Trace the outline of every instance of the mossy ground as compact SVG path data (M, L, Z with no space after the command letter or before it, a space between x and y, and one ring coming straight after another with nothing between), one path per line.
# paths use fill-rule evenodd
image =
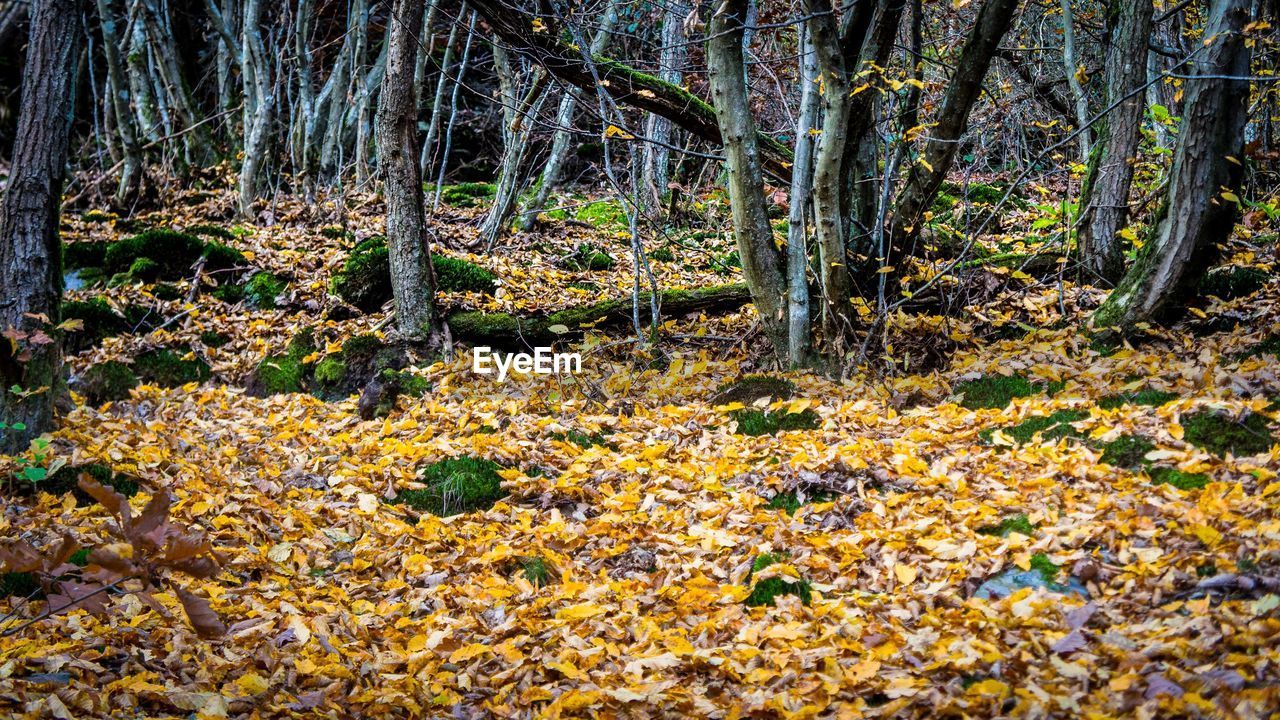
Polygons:
M287 287L287 283L276 274L266 271L260 271L253 274L244 287L244 298L250 306L260 309L274 309L277 305L277 298L282 295Z
M725 405L736 402L749 405L763 398L770 398L776 401L790 399L796 395L797 389L794 383L784 378L766 375L748 375L738 380L722 384L711 399L712 405Z
M110 360L89 367L82 375L76 389L83 394L90 405L97 406L103 403L121 400L128 397L132 389L138 386L139 380L132 367L120 361Z
M820 417L813 411L808 409L797 413L752 409L743 409L730 412L730 416L737 424L736 434L750 436L775 435L780 432L812 430L820 426Z
M195 235L162 228L153 228L111 244L104 253L103 266L108 273L126 273L133 275L137 270L155 278L176 279L186 274L204 251L205 243ZM138 275L142 279L153 279ZM139 267L139 260L144 261Z
M1229 266L1214 269L1208 272L1199 284L1199 292L1203 295L1210 295L1226 300L1233 300L1251 295L1261 289L1269 280L1270 276L1267 272L1253 267Z
M467 512L486 510L507 495L501 488L501 479L497 472L502 467L490 460L471 456L465 456L438 461L426 466L419 472L419 478L427 487L400 491L391 503L404 504L417 510L445 517Z
M959 383L953 387L953 393L962 396L959 403L962 407L973 410L980 409L999 409L1007 407L1015 398L1028 397L1042 393L1053 394L1062 386L1054 383L1043 384L1030 382L1027 378L1017 375L1006 376L1000 375L989 375L980 378Z
M1265 416L1258 414L1249 414L1238 420L1213 411L1202 411L1181 418L1186 441L1209 452L1222 456L1229 454L1237 456L1254 455L1267 452L1276 442Z
M1071 424L1090 416L1086 410L1060 410L1045 416L1032 417L1017 425L1004 429L1003 433L1019 444L1028 443L1038 436L1044 441L1057 440L1065 437L1082 438L1084 434ZM991 442L995 429L987 429L978 433L984 441Z
M335 295L366 313L375 312L392 298L389 253L385 238L381 236L373 236L356 245L350 252L341 270L332 277L331 287ZM497 286L497 277L490 271L471 262L434 253L431 259L438 290L444 292L474 292L491 295Z
M285 353L264 358L256 367L250 385L252 392L265 396L280 394L301 392L307 372L302 360L316 349L314 335L307 329L294 336Z
M804 504L819 504L833 501L836 496L830 492L819 488L801 491L795 490L789 490L778 493L771 498L767 505L769 509L783 510L789 515L794 515Z
M1135 405L1157 407L1165 404L1179 397L1177 393L1163 391L1151 389L1144 389L1138 391L1107 396L1098 401L1098 407L1109 410L1117 409L1127 405Z
M758 556L753 560L751 572L747 579L753 589L744 602L749 607L775 606L777 597L785 595L795 595L805 606L810 604L812 597L811 584L806 580L790 581L781 577L772 577L752 582L755 574L774 564L786 560L785 555L777 553L765 553Z
M1004 537L1016 532L1030 537L1035 534L1035 526L1024 512L1016 515L1004 518L998 524L980 527L976 530L980 534Z
M1153 485L1168 484L1174 487L1185 491L1203 488L1210 480L1207 475L1200 473L1189 473L1176 468L1164 467L1154 467L1147 470Z
M211 371L209 365L197 355L192 354L190 348L180 347L178 348L158 348L147 351L137 356L134 363L134 370L142 381L162 387L178 387L185 384L205 382L211 378Z

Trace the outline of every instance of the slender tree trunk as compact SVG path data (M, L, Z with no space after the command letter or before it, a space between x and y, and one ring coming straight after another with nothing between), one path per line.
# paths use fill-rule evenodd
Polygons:
M556 115L556 129L549 152L533 196L523 209L519 224L520 229L526 231L531 230L537 222L537 216L545 207L551 193L559 182L572 138L571 128L581 92L578 88L572 86L562 99ZM591 56L601 55L607 46L618 17L616 0L612 0L602 15L591 44Z
M0 433L0 452L12 454L26 449L31 439L52 429L55 404L64 393L60 333L49 326L58 323L62 288L59 228L60 205L76 86L76 66L83 38L80 21L83 5L76 0L37 0L33 1L16 138L0 224L0 329L11 338L22 332L25 338L0 345L0 387L0 421L7 425Z
M387 209L386 231L397 325L402 336L418 340L434 340L437 335L439 320L435 306L435 285L424 207L424 197L418 161L417 97L414 82L415 60L423 16L422 0L395 0L391 18L387 70L383 78L377 116L378 155L384 181Z
M442 56L430 113L426 137L422 147L420 162L420 170L424 177L428 176L432 168L431 161L442 120L443 101L450 82L449 72L453 57L455 47L462 23L455 20L451 25L450 32Z
M782 257L774 241L772 229L766 211L761 162L756 126L750 108L744 70L744 20L747 13L747 0L725 0L715 6L712 14L707 45L707 62L711 92L724 150L734 231L745 277L761 320L762 327L779 358L786 358L789 342L785 317L787 290Z
M458 65L453 81L450 99L450 112L444 128L444 141L439 164L436 185L432 203L433 212L438 210L449 159L452 149L453 130L456 120L460 92L469 61L472 45L476 35L477 14L473 11L470 15L462 56Z
M244 156L239 179L239 211L242 216L249 217L252 213L252 205L257 196L258 177L269 150L271 137L270 128L273 121L274 101L268 58L261 35L261 0L247 0L244 7L241 68L246 98L246 107L252 107L252 114L246 118L244 150Z
M1087 163L1091 154L1091 140L1089 122L1088 98L1079 76L1080 69L1074 29L1075 21L1071 0L1060 0L1062 12L1063 60L1066 79L1073 101L1077 128L1081 130L1078 137L1082 163Z
M515 210L519 194L525 186L527 174L524 161L531 138L532 121L537 115L546 99L547 74L540 66L533 70L528 86L521 92L518 75L528 74L517 71L518 59L514 59L498 44L493 44L495 69L500 79L505 119L503 153L497 178L494 200L481 225L479 236L490 248L508 227L510 219Z
M817 53L812 36L804 24L799 29L799 74L801 82L801 97L796 126L795 161L792 169L787 248L788 328L789 337L788 356L793 367L809 364L812 343L810 305L807 277L809 262L807 243L809 223L812 217L811 196L815 142L814 136L820 107L819 90L820 79Z
M107 68L107 77L106 81L115 132L119 136L122 154L121 174L114 201L118 207L123 207L129 203L140 189L143 170L135 118L129 107L129 96L126 84L126 73L124 60L120 53L120 39L118 35L115 13L109 0L97 0L96 4L100 19L100 29L103 39L103 53Z
M1107 283L1117 282L1124 273L1123 251L1118 234L1126 225L1128 217L1128 199L1142 127L1144 99L1141 89L1146 77L1146 56L1151 27L1153 8L1150 0L1111 0L1112 32L1106 64L1107 108L1118 103L1108 114L1091 157L1079 205L1083 208L1078 240L1086 264L1091 273Z
M1187 81L1181 129L1162 220L1157 225L1153 239L1144 247L1136 262L1094 316L1095 327L1119 327L1123 333L1132 331L1137 324L1157 320L1163 311L1192 293L1197 282L1218 257L1218 244L1227 240L1234 226L1238 210L1235 195L1243 175L1242 156L1250 86L1249 81L1224 79L1232 77L1246 78L1250 75L1251 51L1242 32L1250 19L1250 0L1211 0L1204 37L1209 44L1194 62L1197 77Z
M672 125L670 121L658 114L650 113L646 121L645 134L649 141L645 144L642 152L641 195L647 205L657 207L666 193L669 180L669 146L672 136ZM658 78L678 87L682 80L682 72L688 53L688 46L683 31L683 21L690 11L689 4L680 0L667 0L662 19Z

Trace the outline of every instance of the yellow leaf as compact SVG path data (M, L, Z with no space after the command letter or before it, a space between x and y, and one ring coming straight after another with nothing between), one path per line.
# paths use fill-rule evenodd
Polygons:
M238 678L235 683L244 695L256 695L264 692L269 688L269 684L267 680L259 674L251 672Z
M616 125L609 124L604 133L604 138L616 138L624 140L634 139L636 137Z
M900 583L906 585L914 582L918 575L918 571L912 566L900 564L894 565L894 573Z
M572 620L585 619L603 614L605 610L597 604L591 602L587 602L576 605L563 608L557 612L556 617L563 620Z
M1196 537L1204 544L1209 547L1215 546L1221 541L1222 537L1221 533L1212 527L1204 524L1192 525L1192 530Z

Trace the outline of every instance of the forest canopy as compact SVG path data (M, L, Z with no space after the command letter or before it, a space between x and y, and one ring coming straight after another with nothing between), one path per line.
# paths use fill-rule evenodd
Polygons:
M0 653L0 717L45 717L1264 717L1280 704L1280 152L1279 7L1261 0L0 0Z

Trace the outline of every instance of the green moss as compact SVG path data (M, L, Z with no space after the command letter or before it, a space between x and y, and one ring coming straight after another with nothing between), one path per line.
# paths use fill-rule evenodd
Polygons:
M29 572L6 572L0 574L0 597L31 598L37 598L43 595L41 586L36 576Z
M610 255L588 244L579 246L573 253L563 258L562 263L565 268L580 271L600 271L607 270L613 267L615 261Z
M151 229L111 244L105 252L103 266L108 273L131 272L136 261L143 258L151 260L157 267L157 277L173 279L184 275L204 251L204 242L196 236L167 229Z
M98 344L102 339L128 331L131 327L124 317L116 312L103 298L95 297L85 301L68 301L63 303L61 309L62 321L79 320L83 322L83 329L67 333L65 344L68 352L78 352Z
M788 379L766 375L748 375L737 380L721 384L711 399L712 405L724 405L736 402L749 405L763 398L771 398L776 401L793 398L797 391L795 384Z
M81 214L81 220L87 223L100 224L107 223L116 217L112 214L98 209L91 209Z
M231 282L223 282L216 287L211 293L213 297L229 304L235 304L243 301L246 295L246 287L244 284Z
M333 278L331 283L333 292L348 303L367 313L379 310L392 296L389 256L385 238L375 236L361 242L352 249L342 268Z
M395 383L397 394L417 398L423 397L431 391L432 385L428 378L405 371L387 369L382 371L382 379L386 382Z
M154 286L151 293L156 299L163 301L176 301L184 298L183 294L177 286L169 283L162 283Z
M744 409L731 412L729 416L737 422L737 434L748 436L773 435L780 432L810 430L816 429L820 423L820 418L812 409L796 413L764 411L753 409Z
M550 439L557 440L576 445L581 448L586 449L595 446L609 447L609 444L603 432L599 432L592 434L588 434L578 430L572 429L562 432L555 432L548 435Z
M231 338L227 335L211 329L208 329L201 332L200 336L200 340L206 347L215 348L221 347L227 344Z
M542 557L524 557L519 560L521 573L527 581L536 587L541 587L550 584L553 578L549 565Z
M135 359L134 367L137 374L143 381L162 387L176 387L189 383L207 381L211 376L209 365L197 356L190 359L183 359L190 352L188 348L157 348L143 353Z
M749 607L775 606L777 597L784 595L796 595L805 606L810 604L812 595L810 582L803 579L793 582L781 577L772 577L751 584L752 591L744 602ZM753 560L751 572L748 577L749 584L755 574L774 564L784 561L786 555L779 553L766 553L758 556Z
M244 296L250 306L260 309L274 309L277 305L277 297L283 293L287 286L286 282L273 273L266 271L260 271L253 274L245 287Z
M150 258L144 257L140 257L135 260L128 269L127 274L131 279L147 282L152 282L159 279L162 268L160 264Z
M255 370L255 377L261 394L270 395L301 392L305 373L305 369L300 360L286 356L269 356L258 364Z
M1020 444L1029 443L1038 435L1044 441L1056 440L1066 437L1081 438L1085 435L1070 424L1087 418L1089 413L1079 410L1059 410L1049 415L1032 417L1017 425L1004 429L1005 434ZM994 429L981 431L980 436L984 441L990 442L994 434Z
M1133 468L1141 466L1145 460L1145 455L1155 449L1155 445L1148 439L1139 435L1124 435L1102 446L1104 451L1100 461L1116 467Z
M345 378L347 370L346 365L339 357L331 356L320 361L315 367L313 376L316 381L322 385L335 385L341 382Z
M73 242L63 245L63 265L64 269L98 268L104 265L108 244L100 242Z
M105 402L113 402L127 398L131 390L139 384L138 378L132 369L126 364L112 360L91 366L82 375L77 389L90 405L97 406Z
M1014 398L1031 396L1037 394L1041 388L1021 376L990 375L981 378L960 383L953 387L953 392L963 396L959 404L968 409L999 409L1007 407Z
M452 314L447 319L455 337L470 338L492 338L496 336L513 336L519 331L520 325L519 319L509 313L489 313L478 311L466 311Z
M438 290L446 292L458 292L471 291L490 294L494 291L497 281L496 276L488 270L468 261L436 254L432 256L432 263L435 273Z
M219 271L248 266L248 260L241 251L220 242L214 241L208 243L203 252L206 272Z
M1219 455L1249 456L1267 452L1276 441L1272 434L1265 416L1258 414L1249 414L1238 422L1222 414L1211 411L1203 411L1183 417L1184 440L1209 452Z
M126 497L132 497L139 492L140 486L137 480L126 475L117 473L105 465L94 463L80 466L64 466L38 485L40 490L54 495L63 495L70 493L76 498L78 506L85 507L93 504L97 501L86 492L79 488L79 479L82 474L86 474L101 484L115 490Z
M471 456L464 456L439 461L424 467L420 473L420 480L426 484L426 488L400 491L392 502L398 504L405 504L417 510L445 517L467 512L489 509L506 495L501 486L501 479L497 472L502 467L489 460Z
M1098 401L1098 406L1103 409L1112 410L1128 405L1136 405L1156 407L1163 405L1179 397L1177 393L1161 391L1152 389L1144 389L1139 391L1108 396Z
M931 210L935 215L949 212L960 202L959 198L952 194L940 191L935 198L933 205L931 206Z
M337 240L355 240L355 234L339 225L330 225L319 228L319 234L324 237Z
M186 227L186 233L194 235L209 238L216 238L222 240L233 240L236 236L233 232L223 227L206 223ZM210 243L213 245L218 243Z
M1215 296L1224 300L1233 300L1251 295L1261 289L1269 281L1269 275L1264 271L1251 267L1230 266L1211 270L1200 281L1198 289L1201 294Z
M654 250L648 254L650 259L665 262L675 262L675 256L672 250L666 247L662 247Z
M628 222L625 210L620 201L609 199L603 199L586 203L577 209L574 218L598 228L604 228L619 229L628 227Z
M89 557L92 551L92 548L81 548L72 554L68 559L68 563L69 563L78 567L86 567L89 563Z
M829 502L835 499L835 494L819 489L811 489L804 492L805 500L801 502L799 490L790 490L776 494L766 506L771 509L784 510L788 515L792 515L805 504L819 504Z
M1203 488L1209 481L1209 477L1201 473L1189 473L1176 468L1168 467L1154 467L1147 471L1154 485L1167 484L1184 491Z
M1055 583L1060 572L1061 568L1056 564L1044 553L1036 553L1030 560L1030 570L1038 572L1047 583Z
M1004 537L1016 532L1031 537L1035 531L1035 525L1030 522L1026 514L1019 514L1004 518L999 524L980 527L976 530L980 534Z
M492 183L472 182L465 182L452 185L445 185L440 188L440 200L447 205L455 207L476 207L493 198L496 194L496 185ZM427 185L423 188L428 195L434 195L437 188L433 185Z

